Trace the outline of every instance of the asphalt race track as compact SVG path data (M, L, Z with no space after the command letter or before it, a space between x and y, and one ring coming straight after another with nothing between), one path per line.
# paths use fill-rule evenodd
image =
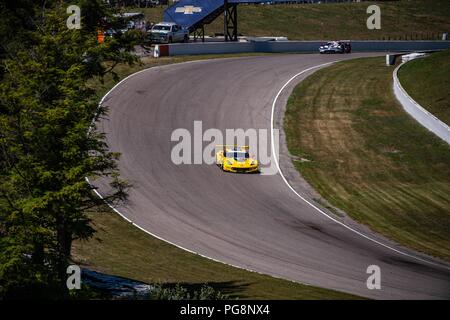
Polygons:
M395 299L450 299L450 273L448 265L434 265L403 255L364 238L331 220L303 201L289 188L280 175L247 175L223 173L214 165L201 164L191 165L174 165L171 160L171 151L176 142L171 142L171 133L178 128L193 130L193 121L202 120L204 129L251 128L270 130L272 105L276 94L290 78L305 69L327 62L364 56L370 54L332 55L295 55L291 54L211 60L157 67L136 74L122 82L102 102L110 108L108 119L101 120L97 127L105 132L110 149L122 153L119 166L122 177L133 184L128 205L117 208L125 216L147 231L174 244L217 260L251 270L308 284L334 289L372 298ZM368 275L365 271L369 265L378 265L381 269L381 290L370 290L365 286ZM281 120L283 107L293 85L306 76L309 72L295 79L281 94L277 108L276 124ZM289 181L295 178L283 153L282 145L281 167ZM101 194L108 191L104 180L95 180ZM393 244L388 244L400 250L408 251ZM355 228L371 233L355 224Z

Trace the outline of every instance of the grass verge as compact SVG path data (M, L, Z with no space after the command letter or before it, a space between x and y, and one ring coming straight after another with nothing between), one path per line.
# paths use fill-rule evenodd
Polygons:
M190 290L197 290L205 283L227 295L231 298L250 299L356 299L356 296L335 291L296 283L240 269L210 260L187 252L174 246L150 236L127 222L106 207L104 212L98 212L91 215L93 226L97 231L95 237L88 241L76 241L73 248L73 258L76 263L88 267L97 271L120 276L149 283L159 283L165 286L172 286L178 283Z
M239 33L248 36L286 36L292 40L342 39L346 38L355 39L402 39L409 38L427 39L432 37L437 38L437 34L450 31L450 2L444 0L422 1L418 0L408 1L400 1L360 3L297 4L293 5L238 5L239 23ZM366 25L366 21L369 16L366 12L368 5L377 4L381 10L381 30L369 30ZM145 12L148 21L157 22L162 21L164 7L157 8L135 8L131 10ZM223 15L206 27L206 35L223 32Z
M392 92L392 67L385 67L384 58L367 58L338 63L315 73L297 86L289 100L285 120L288 147L292 155L311 160L293 163L306 180L325 198L333 205L345 211L353 218L392 239L417 250L445 259L450 261L450 149L448 145L422 127L406 114L396 101Z
M90 215L93 227L97 231L94 237L88 241L75 241L73 247L73 258L76 263L97 271L124 277L149 283L158 283L170 286L179 283L191 290L198 290L205 282L232 298L249 299L360 299L353 295L292 282L244 270L213 261L185 251L149 235L128 223L105 206L103 212L95 212ZM190 56L154 59L148 58L144 59L142 64L133 66L119 65L116 70L120 79L141 69L153 66L216 57L249 56L245 55L201 56ZM91 84L99 92L99 96L103 95L117 82L111 77L107 77L103 83L96 81Z
M425 58L413 60L404 65L399 71L399 79L402 85L411 97L439 119L450 126L450 49L442 52L434 53Z

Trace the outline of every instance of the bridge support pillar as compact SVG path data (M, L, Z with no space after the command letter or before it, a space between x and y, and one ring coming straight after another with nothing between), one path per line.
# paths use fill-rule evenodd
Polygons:
M200 26L202 27L196 29L194 32L194 42L197 42L197 39L200 38L202 42L205 42L205 32L204 25Z
M229 5L228 0L224 0L224 31L225 41L238 41L237 22L238 24L237 15L237 4L230 4Z

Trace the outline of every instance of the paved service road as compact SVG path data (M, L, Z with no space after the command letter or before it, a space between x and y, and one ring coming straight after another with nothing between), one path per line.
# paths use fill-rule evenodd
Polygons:
M238 175L221 172L215 165L176 165L171 162L171 150L177 143L171 141L171 133L178 128L186 128L192 132L194 120L202 120L203 131L209 128L240 128L270 129L272 103L279 90L292 76L305 69L331 61L359 57L363 54L339 55L277 55L211 60L152 68L134 75L117 86L104 100L104 105L110 106L109 119L100 121L99 128L105 132L110 149L121 153L120 167L121 175L133 184L129 204L119 209L121 213L146 230L170 242L220 261L279 277L374 298L398 299L433 298L450 298L450 275L448 266L435 266L404 256L368 240L325 217L294 194L279 175ZM381 269L381 290L368 290L366 286L368 265L378 265ZM293 86L289 86L280 97L280 109ZM108 192L104 182L96 180L100 193ZM305 74L292 83L300 81Z

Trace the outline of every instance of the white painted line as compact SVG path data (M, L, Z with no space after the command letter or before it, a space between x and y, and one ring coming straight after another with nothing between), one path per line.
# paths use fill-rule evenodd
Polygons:
M131 223L133 222L129 219L118 210L110 204L105 200L104 199L104 198L93 185L92 185L87 177L85 177L86 182L92 187L94 192L100 199L104 200L104 201L112 210L118 214L124 219L128 222Z
M321 209L306 199L297 192L289 183L283 174L279 165L275 150L274 137L273 130L274 132L274 114L277 101L280 95L287 86L296 78L301 75L314 69L330 65L339 61L333 61L308 68L296 74L289 79L281 88L278 92L274 99L272 106L271 115L271 136L272 152L275 163L279 173L285 183L294 194L321 214L336 223L364 238L397 253L408 257L425 263L450 269L450 267L429 261L408 253L399 250L381 242L366 235L358 231L338 220L329 215Z
M127 217L111 204L106 201L104 202L116 213L125 220L137 228L149 235L185 251L216 262L220 263L243 270L254 273L272 277L278 279L300 284L307 286L312 286L309 284L300 282L288 279L278 276L270 274L257 271L247 268L222 261L205 255L200 253L181 246L147 230L131 220ZM110 93L122 83L133 76L148 70L158 67L171 66L205 61L218 60L233 59L233 57L228 58L196 60L183 62L173 64L158 66L156 66L141 70L126 77L119 82L110 89L102 98L99 103L99 107ZM88 184L92 186L94 193L101 199L105 199L98 191L95 186L90 183L88 177L84 177ZM95 122L95 117L92 121L92 124L88 131L88 135L89 134Z
M300 282L288 279L278 276L257 271L247 268L229 263L213 258L192 250L179 245L164 238L158 235L147 230L139 225L128 218L112 205L106 201L104 202L116 213L122 218L135 227L139 229L145 233L159 240L163 241L180 249L185 251L213 261L219 263L250 272L258 274L272 277L278 279L300 284L307 286L312 286L309 284ZM95 189L93 189L95 194L101 199L105 198ZM88 178L86 176L85 180L94 188L94 186L90 183Z
M257 271L237 265L236 265L219 260L194 251L179 245L145 229L128 218L116 208L106 201L105 202L111 209L128 222L149 235L176 247L190 253L195 254L204 258L236 268L259 274L263 275L267 275L277 279L280 279L294 283L298 283L307 286L312 286L309 284L287 279L283 277ZM293 79L303 73L319 67L334 63L334 62L324 64L309 68L297 74L288 81L280 90L275 98L274 103L272 106L271 127L271 131L272 147L273 145L273 120L274 108L276 101L283 90ZM161 66L155 66L137 72L126 77L118 83L104 95L99 104L99 107L108 95L123 82L133 76L156 67L163 67ZM276 160L277 167L283 179L290 189L302 199L320 212L321 210L316 207L303 198L291 187L282 174L278 164L278 161ZM178 64L167 65L170 66L211 60L204 60L199 60L177 63ZM104 198L93 186L94 192L102 199ZM334 221L347 228L352 229L338 221ZM88 178L86 177L86 181L91 185ZM434 264L434 263L423 260L426 262ZM328 216L328 218L334 220L333 218ZM92 123L96 122L94 118ZM327 216L327 214L322 212L323 214ZM375 239L371 241L377 242ZM231 58L223 58L226 59L233 59ZM216 60L222 60L221 58ZM392 250L396 251L398 250L394 249ZM356 230L354 232L358 233Z

